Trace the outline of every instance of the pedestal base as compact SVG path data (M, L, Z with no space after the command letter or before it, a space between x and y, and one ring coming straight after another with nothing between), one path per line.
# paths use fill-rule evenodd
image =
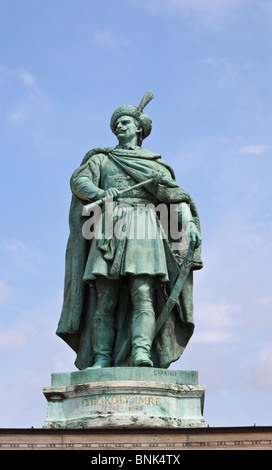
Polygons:
M44 423L43 428L69 428L122 427L206 427L203 415L205 386L198 384L198 373L194 371L181 371L150 368L139 368L121 367L118 368L90 369L69 373L52 374L51 387L44 387L43 392L48 402L48 408L47 417Z

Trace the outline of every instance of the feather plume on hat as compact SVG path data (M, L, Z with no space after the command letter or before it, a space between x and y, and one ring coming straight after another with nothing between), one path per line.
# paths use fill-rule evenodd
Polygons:
M143 113L143 109L147 106L147 104L155 97L151 91L146 92L141 101L139 106L137 107L130 105L124 105L117 108L112 115L110 124L113 134L115 130L116 121L122 116L130 116L136 119L140 122L143 130L143 140L151 133L152 127L152 120L148 115Z
M139 106L138 107L139 111L142 112L142 111L147 105L154 97L153 93L149 91L147 92L146 92L141 101Z

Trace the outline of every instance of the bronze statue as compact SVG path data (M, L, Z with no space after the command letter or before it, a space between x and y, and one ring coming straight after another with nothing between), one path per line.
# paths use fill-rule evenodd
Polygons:
M142 148L142 141L151 133L152 119L142 111L153 97L152 92L147 92L138 107L127 105L117 108L112 115L110 125L120 144L113 148L96 148L86 154L81 164L71 177L72 201L70 211L70 233L66 253L65 285L63 307L57 333L62 338L73 348L77 355L75 364L79 369L124 366L136 366L168 368L171 363L179 359L194 330L193 311L193 271L202 267L200 226L198 214L193 200L176 182L173 170L160 156ZM180 229L179 239L172 239L171 218L175 217ZM93 218L86 208L99 208L98 215ZM164 224L160 218L159 209L164 208Z

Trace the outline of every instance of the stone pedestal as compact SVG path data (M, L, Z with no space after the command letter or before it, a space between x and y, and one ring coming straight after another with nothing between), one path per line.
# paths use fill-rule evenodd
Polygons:
M52 374L51 387L46 387L42 390L48 402L47 418L44 423L43 428L89 428L154 427L174 427L178 428L193 427L206 427L203 415L205 386L198 384L198 373L194 371L181 371L150 368L116 367L118 368L90 369L68 373L62 373Z

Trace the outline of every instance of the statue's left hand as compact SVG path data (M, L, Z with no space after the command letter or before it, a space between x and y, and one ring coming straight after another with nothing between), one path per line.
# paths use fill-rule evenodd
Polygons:
M194 221L191 221L187 223L185 233L186 239L189 245L189 242L193 247L194 249L198 248L201 243L201 236L199 231Z

